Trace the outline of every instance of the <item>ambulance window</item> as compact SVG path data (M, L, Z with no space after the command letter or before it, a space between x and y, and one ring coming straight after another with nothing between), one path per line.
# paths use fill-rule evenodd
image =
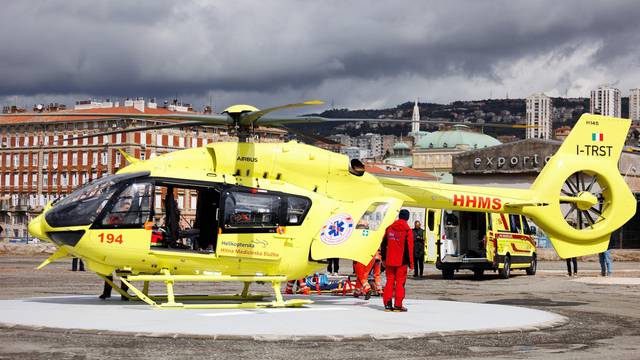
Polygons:
M303 221L310 207L311 203L309 199L303 197L293 196L288 196L286 200L287 204L286 225L300 225Z
M369 206L356 225L356 229L368 229L373 231L377 231L388 210L388 203L384 202L374 202Z
M430 231L434 231L435 223L435 211L433 210L428 210L427 213L427 224L428 228Z
M279 217L282 200L280 196L268 194L239 192L235 192L229 191L224 194L224 228L266 228L277 227L280 223Z
M151 213L151 198L153 191L153 186L149 183L135 183L128 186L120 192L114 204L108 212L102 217L101 225L109 227L142 227L146 221L149 221Z
M532 233L526 217L522 216L523 233L526 234L531 235Z
M521 233L521 229L522 229L520 222L520 215L510 214L509 213L510 227L511 232L516 233Z

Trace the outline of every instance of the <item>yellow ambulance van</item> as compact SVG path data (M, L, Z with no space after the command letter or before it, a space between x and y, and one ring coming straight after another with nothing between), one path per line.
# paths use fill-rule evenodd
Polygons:
M475 277L481 277L486 270L498 271L500 276L505 279L509 277L513 269L524 269L528 275L534 275L537 267L535 235L535 227L529 225L527 219L520 215L457 211L434 209L425 209L425 230L426 262L435 263L445 279L451 279L457 271L464 269L473 270Z

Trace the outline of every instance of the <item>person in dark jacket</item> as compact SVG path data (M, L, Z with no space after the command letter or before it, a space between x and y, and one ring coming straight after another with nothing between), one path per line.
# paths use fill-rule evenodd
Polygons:
M381 248L381 252L383 263L386 268L387 280L383 293L383 302L385 305L385 311L407 312L407 308L402 305L405 295L405 284L408 270L407 267L413 268L413 247L414 243L411 229L407 222L410 215L408 210L402 209L399 213L399 219L397 220L386 229ZM395 298L395 304L391 304Z
M422 277L424 268L425 246L424 231L421 227L420 221L415 221L414 226L412 232L414 239L414 278Z

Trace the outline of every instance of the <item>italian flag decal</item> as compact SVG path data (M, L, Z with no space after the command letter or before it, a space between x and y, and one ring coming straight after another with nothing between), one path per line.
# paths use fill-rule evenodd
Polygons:
M603 133L592 133L592 141L596 141L601 142L603 141Z

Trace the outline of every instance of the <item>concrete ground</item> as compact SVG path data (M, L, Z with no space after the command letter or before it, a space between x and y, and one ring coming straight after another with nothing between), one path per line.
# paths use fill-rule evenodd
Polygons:
M563 359L640 358L640 292L636 278L640 278L640 262L614 262L614 278L600 278L598 263L579 263L579 277L565 277L565 262L540 262L537 276L527 276L516 271L511 279L503 280L490 273L481 280L474 280L470 272L456 274L455 280L444 280L435 269L428 268L426 279L408 279L407 290L409 299L462 301L486 304L512 305L552 312L569 318L569 322L559 327L534 332L448 336L432 335L419 338L390 340L294 341L217 340L204 337L140 337L107 333L86 333L79 331L60 331L13 328L0 328L0 359L94 359L117 358L185 359L208 358L235 359L259 358L274 359L398 359L429 358L433 359L464 358L554 358ZM103 284L95 274L69 271L70 261L55 263L40 271L33 270L43 257L22 257L0 256L0 299L16 299L40 296L99 295ZM240 284L194 284L177 291L199 293L204 291L238 292ZM342 321L349 322L351 314L344 312ZM348 262L342 262L342 269L349 270ZM374 325L384 329L385 323L381 321ZM418 321L436 321L425 316ZM404 315L418 317L418 312L412 312Z

